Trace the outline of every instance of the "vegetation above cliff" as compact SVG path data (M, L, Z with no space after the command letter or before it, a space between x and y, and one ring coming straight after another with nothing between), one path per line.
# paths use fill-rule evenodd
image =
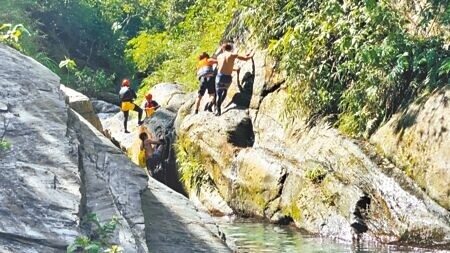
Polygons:
M327 0L303 1L282 0L262 1L247 0L243 3L245 7L245 22L252 28L253 34L261 45L269 47L269 52L281 62L281 69L287 70L287 77L289 97L287 104L286 116L313 116L336 115L336 125L344 132L357 136L365 133L370 134L382 121L387 119L403 105L408 104L415 98L438 87L449 84L450 60L449 41L444 41L441 34L425 37L426 32L411 34L407 29L410 22L396 11L388 1ZM416 24L416 29L426 31L432 22L448 27L450 16L449 1L428 1L420 15L424 15L420 23ZM267 25L267 29L259 28Z
M132 77L141 83L140 97L153 85L160 82L181 82L191 91L198 85L195 75L196 55L203 51L213 53L222 38L237 39L233 35L248 31L262 49L268 48L271 55L280 63L279 68L286 71L289 96L285 113L286 117L306 116L310 118L329 116L342 131L354 136L369 135L383 122L400 108L423 94L449 83L450 64L449 41L445 41L450 20L449 1L429 0L415 3L367 0L363 1L349 0L315 1L279 0L207 1L203 0L163 1L153 0L123 1L107 0L55 1L7 0L5 10L0 15L0 22L23 23L31 32L32 36L24 40L24 50L59 74L66 83L90 95L106 90L114 91L114 82L126 76ZM56 64L66 56L75 60L77 69L59 69ZM225 34L235 12L235 19L243 21L234 26L231 34ZM420 9L414 19L407 15L409 10Z

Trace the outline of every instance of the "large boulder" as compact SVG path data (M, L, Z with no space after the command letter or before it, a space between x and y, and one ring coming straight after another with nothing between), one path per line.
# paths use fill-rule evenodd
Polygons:
M0 201L0 252L65 252L65 248L81 233L78 227L81 195L79 191L80 179L78 172L77 150L65 136L67 129L66 123L67 115L64 101L59 98L59 78L40 64L28 57L24 56L0 43L0 81L2 85L0 93L4 103L8 105L8 110L0 112L0 136L11 144L11 148L6 150L0 150Z
M70 88L60 84L60 92L64 95L66 103L74 110L87 120L91 124L98 130L102 132L103 131L101 122L100 122L99 118L94 110L93 106L89 98L83 94Z
M406 110L395 115L371 137L371 142L374 143L383 154L392 160L398 165L421 187L425 190L428 195L448 210L450 209L450 120L450 108L449 104L450 96L450 86L446 86L425 97L420 99Z
M69 135L74 146L77 146L78 162L83 187L81 191L83 198L83 208L81 212L82 215L93 213L99 215L101 224L107 222L115 215L122 225L116 229L112 242L122 246L126 252L147 252L148 250L145 240L144 223L144 218L141 205L141 194L145 189L147 185L147 179L145 173L137 168L128 160L126 156L98 131L91 125L80 115L73 110L69 109L68 116Z
M0 252L65 252L68 245L83 234L91 234L96 225L86 226L81 224L86 214L95 212L102 224L114 217L122 223L114 230L110 242L122 246L125 252L148 252L150 247L152 251L161 252L188 251L228 252L229 250L221 240L222 234L207 215L199 211L182 196L162 185L157 188L147 188L147 178L144 172L135 165L91 124L81 115L71 108L67 108L59 90L59 78L37 62L20 54L14 50L0 44L0 80L4 85L0 91L1 96L5 98L6 110L0 112L0 135L2 142L0 153L1 164L0 191ZM163 238L176 238L175 246L172 240ZM151 186L158 183L150 179ZM4 141L12 146L5 145ZM173 208L167 209L171 204Z
M191 159L193 164L201 164L202 173L197 172L205 180L199 180L198 191L191 191L191 197L200 198L213 211L219 208L202 199L201 191L203 184L208 187L215 186L225 202L235 211L241 214L265 217L275 222L285 222L291 220L299 227L311 232L348 241L355 239L366 240L375 240L386 243L395 242L408 242L426 245L431 244L450 244L450 213L441 207L397 168L385 160L377 161L378 157L371 147L342 136L325 122L312 125L302 118L293 118L283 117L282 113L285 109L287 94L283 85L283 78L273 73L264 79L264 83L253 83L250 105L240 104L243 100L231 103L221 117L215 117L210 113L204 112L194 115L188 113L192 108L193 104L191 100L181 107L176 122L179 145L189 146L184 150L200 152L202 159L194 156L184 156L183 159ZM254 62L256 66L270 66L270 64ZM267 67L266 74L272 70Z
M94 110L98 117L99 117L100 121L103 121L111 117L119 112L120 112L120 107L114 104L109 103L105 101L99 100L92 100L91 102Z
M184 89L182 85L175 83L159 83L152 87L148 92L152 94L153 98L151 98L161 105L172 111L176 112L179 108L184 102L184 99L186 94ZM144 105L145 99L142 105Z

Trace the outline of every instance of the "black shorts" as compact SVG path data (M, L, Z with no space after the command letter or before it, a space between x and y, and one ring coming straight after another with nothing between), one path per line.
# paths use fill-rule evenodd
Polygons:
M152 156L147 159L146 162L146 166L151 176L154 176L157 167L161 162L162 158L160 149L156 149Z
M204 95L206 90L208 90L208 94L215 94L215 77L213 76L210 76L206 77L200 77L200 89L198 90L198 94L199 96L203 96Z

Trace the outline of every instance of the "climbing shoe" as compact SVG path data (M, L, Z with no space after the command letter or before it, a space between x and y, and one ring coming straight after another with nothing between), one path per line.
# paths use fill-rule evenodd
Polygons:
M196 109L194 113L194 114L198 114L198 109Z
M139 126L143 124L145 122L143 121L138 121L138 124Z
M131 133L127 130L125 130L124 133Z

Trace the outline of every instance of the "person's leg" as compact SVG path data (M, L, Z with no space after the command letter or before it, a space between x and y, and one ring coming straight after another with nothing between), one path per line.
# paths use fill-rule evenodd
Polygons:
M208 78L208 87L207 85L208 93L210 98L207 104L207 108L204 109L212 112L212 108L214 104L215 106L215 96L216 92L215 85L215 77L213 76L209 77Z
M229 89L226 88L224 89L223 90L222 100L221 105L225 99L227 95L227 90Z
M217 90L216 88L216 107L217 111L216 116L220 116L221 114L221 105L224 99L223 97L224 93L224 90L226 90L222 88L218 88Z
M154 165L154 178L158 180L159 181L164 183L164 176L163 169L160 167L158 168L160 165L162 160L162 151L163 145L159 145L158 147L153 154L152 158Z
M200 80L200 87L198 91L198 95L196 103L195 111L195 115L196 113L197 115L200 104L200 103L205 92L207 87L206 86L206 81L205 77L201 77Z
M154 167L152 159L152 157L148 158L147 157L146 163L146 167L148 172L151 177L154 177Z
M140 107L135 104L133 105L135 105L133 110L137 112L138 112L138 125L141 125L143 123L142 119L143 111Z
M202 99L203 96L199 95L198 95L195 108L195 114L197 114L199 109L200 103Z
M123 111L124 117L124 129L125 133L129 133L127 129L127 124L129 113L129 111Z

